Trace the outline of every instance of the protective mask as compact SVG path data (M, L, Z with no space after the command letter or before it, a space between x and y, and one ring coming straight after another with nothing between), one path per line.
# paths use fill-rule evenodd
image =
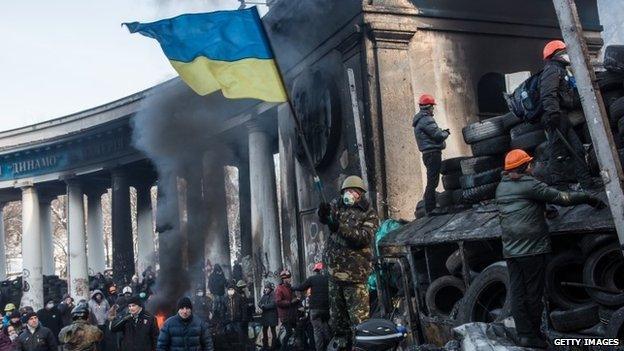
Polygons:
M202 292L197 292L196 295L200 297L201 297L205 294Z
M230 288L227 292L228 296L233 296L235 292L235 290L231 289Z
M54 307L54 303L48 303L46 306L47 309L50 309Z
M343 203L348 206L353 206L355 203L355 198L352 193L348 192L345 192L342 197Z
M560 60L569 64L570 62L570 58L568 54L566 53L567 54L563 54L559 55Z

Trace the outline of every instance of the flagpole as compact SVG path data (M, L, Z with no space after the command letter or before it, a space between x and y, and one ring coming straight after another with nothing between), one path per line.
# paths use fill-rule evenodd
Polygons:
M285 93L286 94L287 102L291 111L290 115L291 115L294 121L296 130L304 150L305 157L313 176L314 182L322 200L320 201L327 203L327 200L324 193L324 188L315 166L314 162L311 155L300 120L298 117L284 79L280 65L271 42L262 21L260 19L260 25L263 31L276 65L277 71ZM259 19L260 17L256 6L253 7Z

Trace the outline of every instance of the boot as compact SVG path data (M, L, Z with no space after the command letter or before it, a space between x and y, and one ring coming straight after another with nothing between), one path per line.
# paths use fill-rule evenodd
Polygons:
M517 342L518 346L529 348L540 349L547 349L549 346L547 342L539 338L535 337L519 337Z

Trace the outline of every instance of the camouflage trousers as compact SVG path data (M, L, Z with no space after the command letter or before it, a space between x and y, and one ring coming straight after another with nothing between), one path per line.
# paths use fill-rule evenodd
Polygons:
M350 337L353 329L360 323L369 318L370 307L369 304L369 292L365 283L355 284L337 283L330 280L329 285L330 319L330 326L335 336L343 336Z

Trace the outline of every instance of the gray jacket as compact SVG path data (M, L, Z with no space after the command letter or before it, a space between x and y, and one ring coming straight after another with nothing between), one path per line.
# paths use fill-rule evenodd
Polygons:
M446 146L445 141L449 134L448 132L440 129L434 119L430 109L422 109L414 116L413 123L414 132L418 147L421 152L437 150L443 150Z
M100 290L94 290L91 295L91 297L88 303L90 313L97 322L98 325L102 325L106 324L109 308L109 304ZM95 297L97 294L101 294L103 298L99 304L96 302Z

